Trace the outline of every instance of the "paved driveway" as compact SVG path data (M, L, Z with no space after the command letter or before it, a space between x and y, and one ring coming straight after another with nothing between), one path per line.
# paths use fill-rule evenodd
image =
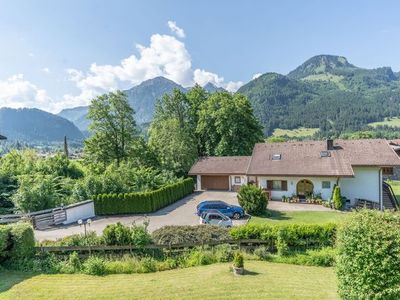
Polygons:
M88 230L95 231L100 235L105 227L109 224L120 222L129 226L132 222L141 223L148 218L149 222L149 231L153 231L167 225L197 225L200 219L195 214L197 204L205 200L221 200L231 204L238 205L236 193L231 192L207 191L205 192L198 192L188 196L177 202L154 213L146 215L136 215L101 217L95 218ZM83 228L76 224L66 226L61 226L45 230L35 230L35 238L40 241L45 240L52 240L74 234L83 233ZM267 209L281 211L328 211L331 210L320 205L289 203L283 203L279 201L270 201ZM235 225L245 224L248 219L233 220Z
M196 225L199 221L199 217L195 214L197 204L205 200L222 200L230 204L238 205L236 194L232 192L206 191L208 192L195 193L177 202L154 213L146 215L138 215L99 217L95 218L88 230L95 231L99 234L101 234L104 228L109 224L120 222L123 224L129 225L134 222L141 223L147 218L149 221L149 231L153 231L161 227L168 225ZM73 225L57 227L45 230L35 230L35 238L40 241L43 240L51 240L78 233L82 233L84 229L74 223ZM243 224L247 222L246 218L240 220L234 221L234 225Z

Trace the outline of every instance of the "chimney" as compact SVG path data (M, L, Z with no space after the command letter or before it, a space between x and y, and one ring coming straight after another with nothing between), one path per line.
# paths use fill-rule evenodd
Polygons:
M334 150L333 139L327 139L327 150Z

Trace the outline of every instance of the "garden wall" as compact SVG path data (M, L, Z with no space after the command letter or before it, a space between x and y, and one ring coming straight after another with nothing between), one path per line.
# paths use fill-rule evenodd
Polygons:
M139 192L120 194L102 194L94 197L94 206L96 215L110 215L121 214L144 213L149 213L154 212L179 200L185 196L193 192L194 186L194 182L192 178L187 178L176 183L162 187L156 190L148 192Z

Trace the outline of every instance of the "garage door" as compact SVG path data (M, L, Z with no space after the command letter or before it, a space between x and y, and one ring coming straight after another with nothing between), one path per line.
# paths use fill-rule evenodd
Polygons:
M203 190L229 190L229 176L202 176L201 179L201 186Z

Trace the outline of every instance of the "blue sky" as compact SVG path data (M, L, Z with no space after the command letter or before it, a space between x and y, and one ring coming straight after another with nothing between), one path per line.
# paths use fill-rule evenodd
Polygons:
M400 71L400 1L197 1L60 1L13 1L0 0L0 106L23 107L36 107L55 112L65 107L87 104L90 98L100 93L119 88L128 88L154 76L163 75L184 85L190 85L196 81L203 84L208 81L232 90L249 81L255 74L274 71L285 74L312 56L319 54L335 54L344 56L355 65L368 68L390 66L396 71ZM178 28L174 33L168 25L167 21L172 21Z

